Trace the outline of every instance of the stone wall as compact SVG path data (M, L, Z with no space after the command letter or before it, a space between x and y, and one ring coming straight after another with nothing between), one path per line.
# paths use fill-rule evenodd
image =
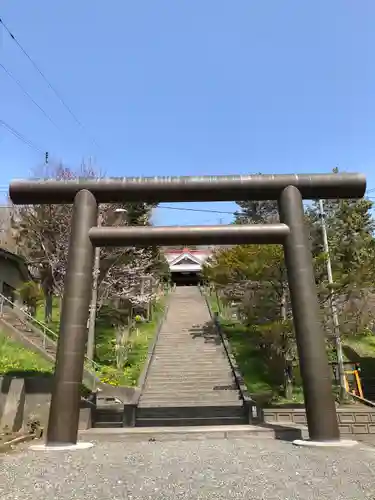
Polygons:
M0 377L0 427L6 425L9 427L13 426L21 428L26 426L31 421L39 421L44 428L47 428L53 379L53 376L16 377L7 375ZM88 413L90 413L87 408L81 408L80 428L86 428L90 425ZM14 422L12 424L12 417ZM15 428L14 430L20 430Z
M337 412L338 419L341 435L375 434L375 408L361 406L351 405L344 407L338 408ZM265 408L263 412L265 422L275 424L294 424L306 426L307 425L305 412L304 408L293 409Z

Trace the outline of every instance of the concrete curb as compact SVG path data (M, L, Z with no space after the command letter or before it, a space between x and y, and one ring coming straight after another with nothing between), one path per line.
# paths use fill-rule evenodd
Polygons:
M94 446L93 443L87 442L77 442L76 444L58 445L53 445L41 444L31 445L30 450L38 452L39 451L46 451L44 452L51 451L55 452L58 451L64 452L71 451L80 451L92 448Z
M207 295L200 287L200 292L205 300L210 316L219 335L232 371L233 377L244 404L247 413L248 423L257 423L263 421L261 410L249 393L245 384L244 379L234 355L231 346L227 337L221 326L219 318L217 314L213 312Z
M79 432L79 439L86 440L110 441L127 442L131 441L142 442L182 441L191 440L226 439L276 439L288 441L292 441L303 437L302 429L283 426L232 425L219 425L215 426L181 426L161 427L111 428L94 428Z
M169 308L171 296L169 295L167 298L163 314L161 316L159 319L155 335L153 341L149 347L146 360L142 371L137 382L137 387L139 390L139 394L137 400L133 403L138 404L140 396L145 384L151 363L154 353L159 337L162 326L167 316Z
M350 448L354 446L358 445L358 442L353 440L346 440L328 441L324 441L302 440L298 439L293 441L293 445L302 447L321 448Z

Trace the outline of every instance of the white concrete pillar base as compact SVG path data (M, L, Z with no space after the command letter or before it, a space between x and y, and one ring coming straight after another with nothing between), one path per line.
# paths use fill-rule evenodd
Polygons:
M358 443L357 441L349 440L345 440L323 441L318 441L298 439L293 441L293 445L304 447L319 448L317 447L326 448L347 448L352 447L357 445Z
M78 442L75 444L63 444L59 445L59 444L54 445L40 444L31 445L30 448L33 451L76 451L88 449L94 446L94 444L89 442Z

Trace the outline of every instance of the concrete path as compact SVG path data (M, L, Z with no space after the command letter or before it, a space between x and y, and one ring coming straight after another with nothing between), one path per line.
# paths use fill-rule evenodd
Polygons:
M0 500L53 500L121 500L206 500L210 499L221 500L241 499L248 500L358 500L375 498L375 448L360 445L353 449L338 450L297 448L290 443L262 438L247 439L125 443L118 442L98 443L91 449L74 453L31 452L26 448L8 455L0 455Z

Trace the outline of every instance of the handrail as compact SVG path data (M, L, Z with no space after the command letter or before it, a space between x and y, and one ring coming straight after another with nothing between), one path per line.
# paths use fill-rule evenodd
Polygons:
M367 406L374 407L375 407L375 402L359 396L353 393L348 393L353 399Z
M3 313L4 301L8 304L18 311L22 315L28 319L31 324L36 323L41 329L40 333L43 338L43 348L46 349L47 340L52 342L57 343L58 338L58 334L45 325L43 322L39 321L8 298L0 293L0 317ZM96 376L96 371L102 367L94 361L90 359L85 355L85 363L89 363L92 367L87 371L91 370L95 372L90 374ZM51 339L45 332L49 332L55 339Z
M23 309L13 302L8 298L2 294L0 292L0 316L3 312L3 307L4 301L20 312L24 316L30 320L30 322L35 323L40 326L43 330L44 331L48 331L51 335L57 339L58 335L44 324L32 316L32 315L25 311Z

